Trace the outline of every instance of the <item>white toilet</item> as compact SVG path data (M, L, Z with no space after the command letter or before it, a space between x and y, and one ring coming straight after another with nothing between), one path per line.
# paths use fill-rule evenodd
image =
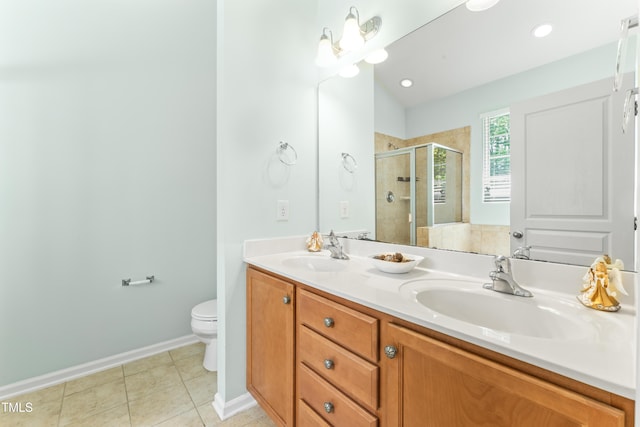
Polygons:
M217 299L206 301L195 306L192 310L191 314L192 318L191 323L192 331L206 346L203 364L204 368L210 371L217 371L217 334L218 328Z

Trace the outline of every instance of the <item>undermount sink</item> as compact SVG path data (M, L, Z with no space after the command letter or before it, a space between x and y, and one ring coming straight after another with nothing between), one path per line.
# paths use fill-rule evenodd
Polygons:
M545 339L581 339L588 335L588 326L580 320L582 307L576 302L560 301L549 296L536 294L533 298L526 298L494 292L482 288L482 283L469 281L442 279L444 280L419 280L405 283L402 287L405 295L433 312L435 316L444 316L482 328L487 332L505 333Z
M306 255L293 256L282 261L284 266L302 269L310 271L321 272L330 272L341 271L347 268L346 263L350 261L344 260L340 260L332 258L328 255L320 254L312 254Z

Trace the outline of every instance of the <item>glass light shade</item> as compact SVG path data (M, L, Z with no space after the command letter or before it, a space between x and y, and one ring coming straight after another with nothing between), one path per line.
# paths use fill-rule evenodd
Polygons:
M370 64L378 64L384 62L388 57L388 52L383 48L374 51L365 57L365 61Z
M339 42L340 48L348 52L357 50L364 46L365 41L361 33L359 24L356 16L351 13L350 12L345 21L342 37Z
M488 9L492 7L497 4L500 0L467 0L466 5L467 9L471 11L483 11Z
M326 35L322 35L319 42L317 55L315 61L317 66L324 67L328 67L335 64L337 62L337 58L334 53L333 47L330 39Z
M543 24L536 26L532 31L533 36L538 38L542 38L547 36L552 32L553 28L550 24Z
M346 67L339 71L339 75L344 78L349 78L354 77L359 74L359 68L356 64L352 64L352 65Z

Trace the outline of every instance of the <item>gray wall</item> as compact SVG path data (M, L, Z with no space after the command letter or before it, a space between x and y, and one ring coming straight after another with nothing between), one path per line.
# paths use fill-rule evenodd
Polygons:
M189 334L192 305L215 296L215 239L216 25L215 3L206 0L142 2L127 2L70 0L53 5L47 0L4 2L0 9L3 18L0 75L0 291L0 386ZM121 278L141 279L153 273L158 281L146 287L122 288Z

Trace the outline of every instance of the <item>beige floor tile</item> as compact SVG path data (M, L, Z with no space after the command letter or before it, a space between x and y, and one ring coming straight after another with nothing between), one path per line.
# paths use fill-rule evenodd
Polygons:
M219 425L222 422L218 416L211 403L207 403L197 407L197 410L206 427L210 427Z
M156 427L203 427L204 425L197 410L195 408L191 410L161 423L156 425Z
M195 408L185 387L181 385L158 390L144 396L143 398L129 402L129 407L132 427L154 425L167 420Z
M112 382L123 378L123 368L120 366L106 370L71 381L67 382L64 392L65 396L68 396L75 393L100 385Z
M230 427L234 427L255 426L258 421L264 413L259 406L255 406L234 416L223 421L218 424L219 426Z
M173 362L168 352L165 352L152 356L132 362L123 365L124 373L125 376L133 375L140 372L159 366L170 364Z
M162 365L130 376L126 376L125 379L128 400L133 401L143 397L150 392L178 386L182 387L182 380L175 366L173 365Z
M17 397L13 398L7 399L8 402L21 402L25 403L30 402L34 405L47 402L56 401L61 403L65 388L65 384L62 383L57 385L49 387L44 389L21 395Z
M183 380L188 380L195 377L209 373L203 366L203 355L195 355L187 357L177 360L174 362Z
M101 385L64 397L62 405L62 409L60 417L60 425L64 426L72 423L76 423L118 406L127 402L124 380L120 379L111 383Z
M5 412L4 407L0 406L0 426L23 427L54 427L58 425L61 407L61 401L55 401L32 403L31 405L27 405L30 401L20 397L4 401L12 404L21 403L20 408L24 411L28 411L30 407L32 412L9 412L8 408Z
M217 391L217 372L212 372L184 381L184 383L192 399L196 406L207 403L213 402L215 394Z
M66 427L127 427L131 426L128 405L129 404L125 403L91 417L67 425Z
M176 361L189 357L197 355L204 356L205 347L204 343L197 342L193 344L182 347L169 351L171 358Z

